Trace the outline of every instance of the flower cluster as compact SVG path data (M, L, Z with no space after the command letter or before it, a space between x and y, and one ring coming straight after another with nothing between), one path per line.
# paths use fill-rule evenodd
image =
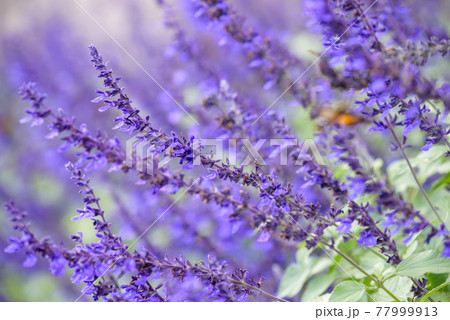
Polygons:
M80 215L72 219L87 218L92 219L98 241L91 243L84 243L82 233L70 237L77 245L70 250L52 243L49 238L38 240L30 230L30 226L26 220L26 213L17 208L13 201L6 203L5 207L11 217L15 229L23 234L20 238L9 238L10 245L5 249L9 254L25 249L27 257L23 264L27 268L35 265L38 255L48 260L50 272L57 277L64 274L66 266L73 269L72 282L76 284L84 284L81 294L90 294L95 300L102 298L108 301L168 301L174 298L162 295L157 291L163 287L173 285L173 283L162 283L154 287L150 283L150 279L166 279L170 277L189 283L198 280L198 284L193 296L183 297L187 300L197 299L201 301L207 299L219 301L233 301L240 300L249 295L256 295L262 293L270 295L261 290L263 278L257 282L251 278L246 270L238 269L231 273L227 272L227 264L208 256L208 263L201 262L193 263L185 260L181 257L170 261L167 257L160 261L154 254L147 251L130 253L128 245L124 244L121 238L112 233L103 211L88 178L71 162L66 166L77 186L81 188L80 192L83 196L85 208L77 210ZM119 286L118 280L125 274L131 274L131 282Z
M72 284L84 286L70 295L76 298L110 301L333 301L346 296L338 281L344 278L362 288L360 301L413 301L419 299L442 300L443 282L434 275L448 272L450 252L450 232L448 228L450 152L449 133L450 91L443 72L437 72L450 48L447 32L424 15L409 15L420 3L407 7L397 1L331 0L302 1L302 24L321 37L322 52L294 48L295 38L304 36L304 31L269 29L263 18L250 16L249 4L232 5L226 0L194 0L184 5L182 14L164 1L158 0L154 5L164 11L164 27L172 38L161 58L154 54L154 44L147 41L138 9L131 4L133 35L165 74L157 84L158 92L148 88L138 76L117 77L94 45L89 46L90 60L104 87L96 90L97 97L90 99L100 113L93 117L93 108L67 93L56 102L64 106L56 110L52 97L60 95L43 81L49 95L39 92L35 83L25 82L18 94L31 103L20 123L31 123L32 130L48 130L45 139L62 141L56 158L50 140L44 146L45 152L31 148L43 145L37 133L25 141L22 149L32 149L17 157L19 165L25 162L22 185L35 182L38 192L23 196L0 180L0 198L29 199L29 216L11 200L4 205L17 236L8 237L4 252L26 254L20 263L27 268L41 268L40 258L48 261L50 274L61 277L70 269ZM88 219L93 225L67 237L67 229L49 228L50 235L40 239L36 236L48 221L60 223L68 211L72 215L71 230ZM17 53L14 48L7 51L18 60L11 64L11 80L22 74L44 74L43 70ZM83 207L73 214L72 209L78 199L72 199L63 174L58 174L63 160L82 197ZM19 145L10 128L0 119L0 146ZM80 67L66 62L69 87L76 87ZM42 179L34 178L43 165L33 160L39 156L52 159ZM228 142L222 146L227 156L207 148L209 139ZM397 280L405 284L405 293L393 287ZM2 154L0 163L7 162L15 172L11 160ZM80 93L92 85L79 81ZM310 288L320 279L322 291ZM48 47L57 47L50 32ZM114 59L113 49L104 49ZM427 265L427 270L410 265ZM113 127L104 123L112 119Z

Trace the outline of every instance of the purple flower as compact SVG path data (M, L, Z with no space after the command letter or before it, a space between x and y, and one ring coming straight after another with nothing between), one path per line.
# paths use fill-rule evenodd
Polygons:
M82 289L81 292L84 294L93 294L95 292L96 288L94 285L90 284L86 284Z
M377 240L375 236L373 235L371 231L365 230L363 231L362 231L357 241L357 243L363 245L367 247L372 247L376 245L377 244Z
M357 177L353 178L347 178L351 181L349 185L350 187L351 193L350 191L349 198L350 200L354 200L357 196L363 193L366 189L366 182L364 178L360 177Z
M93 282L95 279L95 272L93 268L90 264L89 262L86 264L82 264L81 266L77 266L72 276L72 282L76 284L80 284L83 282Z
M337 218L336 221L341 223L340 224L336 229L338 231L342 234L346 234L350 232L352 223L353 221L351 218L347 217L343 217L341 218Z
M27 253L27 257L23 264L24 267L32 267L36 264L37 260L37 259L36 255L32 252L28 252L30 253Z
M450 257L450 240L448 240L444 242L444 248L441 255L443 257Z
M434 144L430 141L428 142L422 147L421 148L422 151L428 151L433 145Z
M413 129L419 125L419 119L415 119L414 121L409 124L406 125L402 133L405 136L410 134L412 130Z
M63 257L59 254L57 254L51 259L50 266L50 271L53 275L57 276L61 276L63 275L65 271L65 267L67 266L69 262Z
M13 237L9 237L7 241L11 243L3 250L7 253L14 253L20 251L23 247L21 240Z

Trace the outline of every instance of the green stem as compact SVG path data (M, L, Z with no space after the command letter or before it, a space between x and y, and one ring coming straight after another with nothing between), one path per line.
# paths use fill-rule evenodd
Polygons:
M400 142L398 138L393 129L392 125L388 119L386 119L386 124L387 122L388 127L392 134L402 154L402 155L406 162L413 176L415 181L426 200L438 219L441 223L444 223L443 219L442 219L434 206L428 196L422 185L419 181L417 177L417 175L408 158L404 150L403 144Z
M371 247L368 247L369 250L379 257L385 261L386 261L386 257L380 253L380 252L375 249ZM336 228L337 226L336 222L333 222L326 218L319 216L317 216L319 219L327 223L332 223ZM347 233L347 235L351 237L353 240L357 240L357 237L351 232ZM288 202L291 204L300 208L295 202L290 199L288 199ZM306 211L308 211L304 208L301 208ZM311 211L308 212L311 213Z
M333 226L338 227L337 223L330 220L324 217L317 215L318 219L319 219L327 223L333 224ZM387 258L372 247L369 247L370 252L371 251L379 257L383 259L384 260ZM309 211L305 208L298 206L295 202L290 199L288 199L288 202L293 205L309 213L314 213L310 211ZM357 240L357 237L351 232L347 233L347 235L351 237L353 240Z
M333 246L325 242L320 242L325 245L332 250L342 257L358 270L361 272L371 280L377 284L379 288L383 290L395 300L395 301L400 302L400 301L393 293L388 290L380 280L374 277L368 273L352 259L341 251Z

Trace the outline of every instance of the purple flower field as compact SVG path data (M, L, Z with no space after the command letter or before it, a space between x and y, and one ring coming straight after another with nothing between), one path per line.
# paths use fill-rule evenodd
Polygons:
M0 9L0 149L0 301L122 301L177 302L181 301L352 302L405 302L450 301L450 24L450 2L443 0L418 1L408 0L161 0L111 1L1 0Z

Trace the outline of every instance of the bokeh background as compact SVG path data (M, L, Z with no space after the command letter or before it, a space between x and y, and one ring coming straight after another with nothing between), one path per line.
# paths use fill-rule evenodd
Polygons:
M34 128L18 123L27 105L16 93L23 82L36 82L39 89L48 95L48 104L55 108L61 107L76 118L77 123L86 123L94 133L97 128L126 141L127 135L111 131L113 112L98 113L96 106L90 102L96 96L95 90L101 86L90 61L88 46L94 43L117 74L123 77L122 84L137 105L151 116L152 125L167 131L196 133L192 122L178 107L75 1L39 0L0 0L0 203L12 199L29 212L29 217L36 234L41 237L49 235L57 242L73 245L67 235L83 231L87 241L96 239L89 221L70 221L81 206L81 198L64 167L65 162L75 159L73 152L59 153L60 140L45 140L46 126ZM208 87L208 80L189 59L173 47L173 31L165 26L168 16L154 0L76 0L79 4L165 88L188 109L196 109ZM257 242L252 231L242 226L236 233L231 232L232 225L218 215L207 215L219 209L191 199L185 199L179 203L149 232L145 241L158 251L171 255L182 254L191 260L204 259L212 249L208 242L212 236L221 237L221 248L213 248L217 255L250 270L254 274L267 276L266 288L275 292L283 271L295 255L295 248ZM92 170L90 176L114 229L129 241L133 241L142 226L148 225L170 205L172 197L155 196L144 186L135 186L136 176ZM24 254L7 255L3 252L7 237L13 234L2 207L0 214L0 301L69 301L78 298L80 288L72 284L68 272L62 279L51 276L46 262L40 262L37 267L30 269L22 268ZM263 28L266 35L285 45L291 53L307 63L313 61L321 48L320 37L308 31L300 0L235 0L231 2L238 11L246 16L248 25ZM214 28L206 29L204 24L195 23L189 0L168 1L171 6L169 17L177 18L188 38L192 40L197 54L209 57L203 63L238 88L245 88L245 95L254 102L266 102L276 97L278 92L265 91L251 73L238 72L247 59L233 46L219 46ZM316 127L299 107L281 103L278 107L286 115L289 123L304 138L312 137ZM450 2L443 0L424 3L413 14L429 16L431 20L449 26ZM432 77L449 78L450 70L432 62L426 70ZM195 228L188 229L186 222L197 220Z

